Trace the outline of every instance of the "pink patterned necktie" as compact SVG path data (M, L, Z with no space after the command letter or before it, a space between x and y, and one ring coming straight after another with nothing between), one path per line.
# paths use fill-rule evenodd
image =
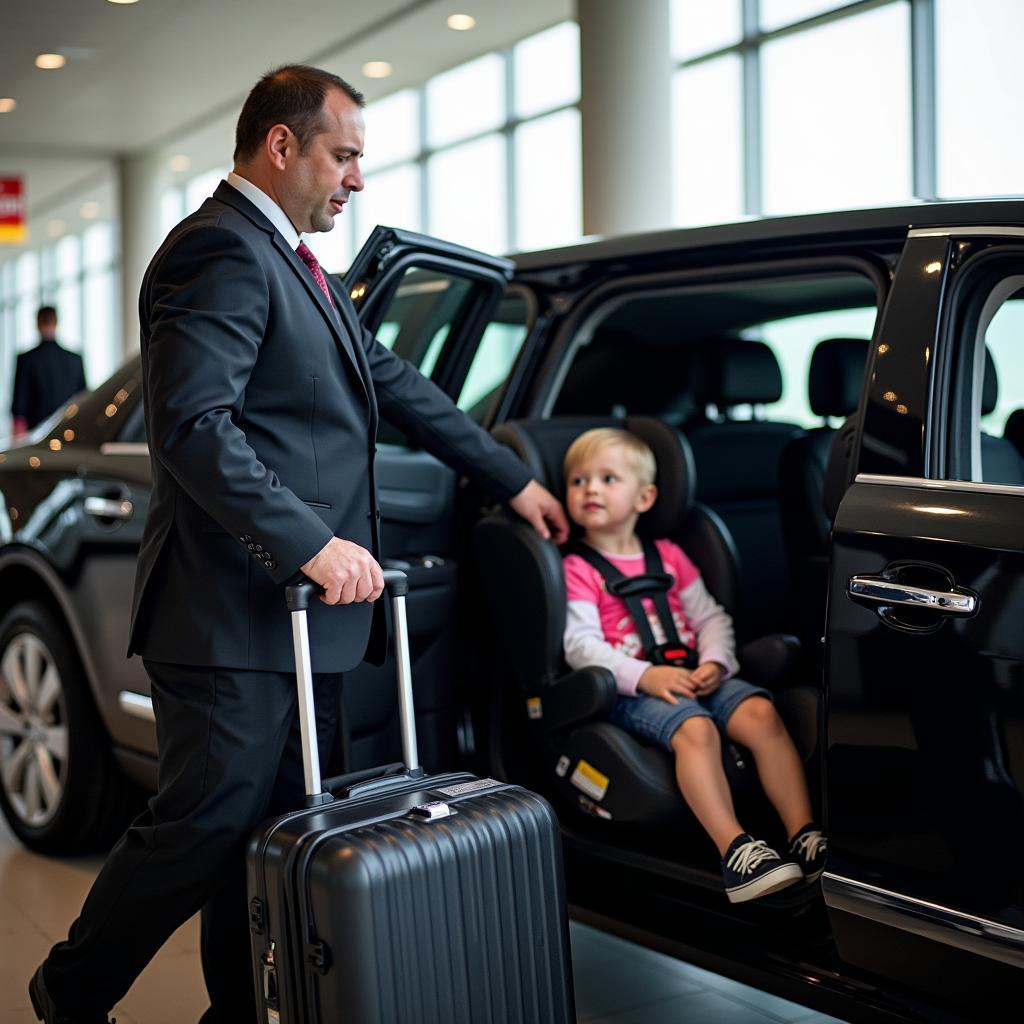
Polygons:
M304 242L300 242L296 249L296 253L309 270L330 304L334 305L333 299L329 291L323 271L311 249Z

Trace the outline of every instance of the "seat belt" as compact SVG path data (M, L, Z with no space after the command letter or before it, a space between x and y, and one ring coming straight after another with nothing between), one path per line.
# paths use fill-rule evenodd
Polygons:
M644 538L642 542L645 561L645 573L634 576L626 576L594 548L578 539L569 543L565 554L575 554L582 558L603 576L607 591L624 602L637 629L647 659L653 663L693 669L698 665L697 649L684 643L679 636L671 611L667 594L675 580L665 569L654 541ZM643 598L650 598L654 604L656 614L666 637L666 643L657 644L642 602Z

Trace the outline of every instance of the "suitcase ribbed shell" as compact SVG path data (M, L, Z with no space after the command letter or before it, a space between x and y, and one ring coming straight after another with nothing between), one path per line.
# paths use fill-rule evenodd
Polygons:
M292 904L272 927L282 987L291 990L282 1001L280 1020L286 1024L357 1022L361 1024L569 1024L574 1014L559 835L553 812L544 800L524 789L497 784L488 792L449 798L435 790L405 796L398 806L370 821L386 797L365 808L352 825L307 832L288 857L269 857L292 877L281 902ZM429 799L446 800L454 813L433 822L409 815L411 805ZM307 963L308 943L319 943L325 952L322 973ZM332 812L327 808L313 819L327 826ZM435 778L423 787L445 785Z

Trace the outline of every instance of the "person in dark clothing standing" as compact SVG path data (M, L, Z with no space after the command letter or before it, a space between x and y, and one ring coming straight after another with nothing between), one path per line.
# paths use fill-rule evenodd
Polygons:
M56 340L58 317L54 306L42 306L37 313L37 324L41 340L38 346L17 356L12 403L13 433L16 438L22 436L53 413L63 402L86 387L82 356L60 346Z

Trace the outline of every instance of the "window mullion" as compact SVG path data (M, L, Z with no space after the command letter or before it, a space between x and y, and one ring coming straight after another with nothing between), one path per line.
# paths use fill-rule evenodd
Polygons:
M937 165L936 37L934 0L911 0L911 91L913 192L919 198L931 200L937 198Z

